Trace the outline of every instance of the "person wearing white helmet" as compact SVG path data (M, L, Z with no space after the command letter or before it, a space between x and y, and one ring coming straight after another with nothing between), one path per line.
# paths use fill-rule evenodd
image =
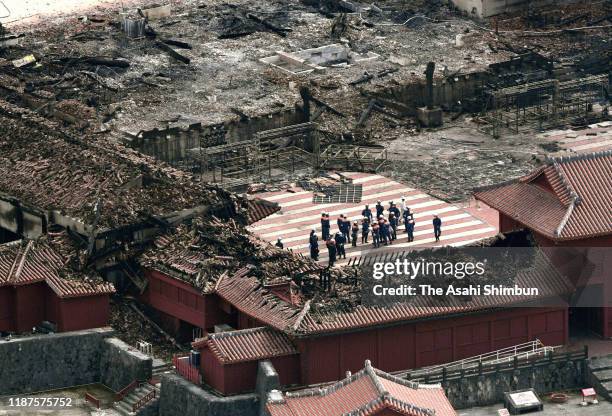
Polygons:
M398 218L400 222L405 218L405 213L408 207L407 206L406 197L404 196L401 197L400 208L400 217Z

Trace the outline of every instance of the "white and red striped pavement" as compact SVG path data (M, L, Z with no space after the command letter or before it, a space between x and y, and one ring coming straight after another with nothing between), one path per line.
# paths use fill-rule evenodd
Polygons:
M341 213L346 215L352 220L360 220L363 207L368 204L375 214L374 206L379 199L388 209L390 200L399 205L402 196L406 197L407 203L414 215L416 224L413 242L408 243L403 224L398 229L398 238L393 245L374 249L371 244L362 245L360 241L361 233L357 247L346 244L347 259L364 254L372 250L381 251L387 248L400 248L449 245L460 246L493 236L497 233L497 229L475 217L460 207L450 204L407 186L380 175L364 173L343 173L343 175L352 178L354 183L363 185L363 198L361 203L353 204L338 203L326 204L312 204L313 193L298 187L283 191L258 194L259 198L278 203L281 207L280 211L250 226L250 230L263 239L273 243L281 236L286 249L309 256L309 231L315 228L319 237L320 261L327 261L327 251L321 239L320 216L323 211L330 213L331 233L337 232L336 220ZM433 233L432 219L435 213L443 220L441 241L436 243Z
M590 125L589 128L581 130L559 130L551 131L538 135L538 138L550 142L557 142L562 149L575 153L588 153L604 151L612 149L612 122L608 121Z

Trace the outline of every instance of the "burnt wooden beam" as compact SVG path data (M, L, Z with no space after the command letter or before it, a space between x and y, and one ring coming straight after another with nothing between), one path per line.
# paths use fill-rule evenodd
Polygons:
M180 54L173 49L171 47L164 43L159 41L156 41L155 46L165 52L173 58L177 60L186 64L190 64L190 59L181 54Z

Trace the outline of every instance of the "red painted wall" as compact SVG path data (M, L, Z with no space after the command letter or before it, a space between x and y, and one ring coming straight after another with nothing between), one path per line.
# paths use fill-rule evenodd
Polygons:
M225 395L229 395L254 391L256 384L256 380L258 368L258 361L250 361L224 365L217 358L208 348L201 349L201 371L204 382L219 392ZM270 359L279 376L279 381L282 386L295 385L300 383L300 363L299 356L294 354L280 357L275 357Z
M0 331L11 332L9 331L14 331L14 318L13 291L11 287L0 287Z
M43 282L33 284L20 286L16 286L14 290L14 301L15 331L19 333L31 331L33 327L37 326L45 319L46 303L46 295L47 285Z
M149 281L146 291L143 295L142 300L154 308L166 314L196 326L205 330L211 326L206 320L205 309L206 311L206 297L190 285L177 280L156 271L147 270L144 274Z
M567 343L567 309L550 309L516 308L516 309L452 318L435 319L430 321L411 323L385 328L375 328L349 334L340 334L296 340L301 358L302 384L313 384L342 379L347 371L355 372L362 368L365 360L370 359L375 367L388 371L399 371L453 361L529 341L538 338L547 345L561 345Z
M109 299L108 295L93 296L76 298L59 299L59 313L58 330L62 332L73 331L106 326L109 320L110 310Z

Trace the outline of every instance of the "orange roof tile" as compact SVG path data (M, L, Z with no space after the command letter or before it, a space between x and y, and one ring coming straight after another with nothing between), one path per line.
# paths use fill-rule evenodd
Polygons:
M110 294L115 292L114 286L110 283L90 278L86 274L73 270L68 264L68 260L52 247L44 239L38 241L32 240L22 240L0 245L0 286L14 286L31 284L44 281L59 297L64 298L88 296L103 294Z
M475 198L485 203L536 232L556 240L572 240L612 234L612 150L551 160L544 166L524 177L514 181L478 189L474 193Z
M367 360L364 369L328 387L303 390L298 392L287 393L279 398L272 395L267 404L267 408L272 416L366 416L375 414L381 409L387 407L407 416L457 416L440 385L423 385L403 379L373 368Z
M287 336L286 334L266 327L256 328L210 334L201 341L191 344L196 348L205 346L209 348L222 364L230 364L248 361L254 361L288 355L298 354L298 351Z

